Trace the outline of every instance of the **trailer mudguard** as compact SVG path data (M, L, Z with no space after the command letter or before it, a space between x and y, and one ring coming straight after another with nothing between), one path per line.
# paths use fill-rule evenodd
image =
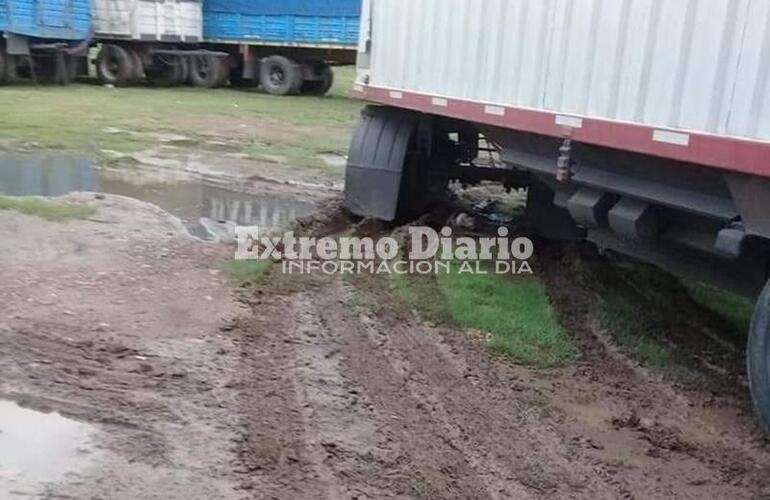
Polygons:
M398 213L403 175L410 143L416 131L417 120L414 115L398 110L368 106L363 112L352 139L346 173L346 207L355 215L387 221L395 220Z

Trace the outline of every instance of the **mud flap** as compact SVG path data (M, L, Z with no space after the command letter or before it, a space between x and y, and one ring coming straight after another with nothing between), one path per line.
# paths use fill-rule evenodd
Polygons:
M377 107L368 107L364 111L352 139L346 172L346 186L345 193L346 207L355 215L374 218L385 221L393 221L397 218L404 169L411 139L417 127L417 120L415 115L397 109Z

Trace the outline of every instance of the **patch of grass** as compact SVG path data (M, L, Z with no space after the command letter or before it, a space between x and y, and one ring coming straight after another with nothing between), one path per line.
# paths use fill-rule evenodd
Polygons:
M16 197L0 196L0 210L10 210L42 218L51 221L62 221L80 219L85 219L93 216L96 212L96 208L86 205L48 200L44 198L36 197Z
M230 279L240 285L245 286L257 284L264 280L269 274L273 265L272 261L260 260L228 260L223 265L224 270Z
M675 354L662 340L670 329L667 323L670 319L669 310L676 293L676 279L652 266L629 260L615 262L574 259L573 266L582 287L597 292L597 319L602 327L624 354L644 365L667 370L675 368Z
M644 365L660 368L668 368L672 366L674 358L673 353L655 337L655 333L661 331L665 326L656 324L655 317L642 305L633 302L619 294L609 294L600 298L600 320L603 326L610 334L624 352Z
M754 306L749 299L731 292L700 282L685 280L684 285L691 298L702 307L722 319L731 330L731 337L744 338L749 330L752 318Z
M577 360L578 350L560 324L546 291L544 284L534 277L506 277L493 274L459 273L460 265L452 265L452 272L429 276L398 274L389 275L389 285L396 295L407 304L416 307L426 318L436 322L448 322L465 329L481 331L489 335L491 347L496 351L511 358L519 363L542 368L569 365Z
M94 84L77 84L66 87L50 86L13 85L0 89L0 134L4 147L8 149L33 145L37 148L52 149L88 154L102 160L102 150L110 150L129 154L165 144L156 134L171 133L188 136L196 147L205 148L205 138L217 138L217 123L244 125L236 138L232 138L232 152L254 153L253 142L267 142L266 151L255 152L284 156L290 166L324 168L323 163L314 156L326 150L343 154L363 103L350 97L355 73L354 68L336 68L336 82L331 92L325 97L302 96L278 97L267 95L255 90L135 87L110 89ZM61 126L61 117L67 117L67 126ZM266 120L262 125L255 124L255 118Z
M578 350L560 324L547 294L544 284L534 277L504 277L492 274L481 274L459 273L456 269L451 274L439 274L438 282L439 288L454 321L463 328L480 330L491 334L491 344L493 348L521 363L541 367L563 366L576 362Z
M364 313L372 310L373 306L372 302L365 296L361 292L355 291L352 295L350 299L350 305L356 313Z
M393 273L388 276L389 287L402 301L417 309L428 319L437 323L451 320L451 312L444 298L439 289L438 284L433 276L416 276Z

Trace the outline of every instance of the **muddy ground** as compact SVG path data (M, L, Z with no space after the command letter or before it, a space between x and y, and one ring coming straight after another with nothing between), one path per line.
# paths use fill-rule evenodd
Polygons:
M770 453L757 433L743 387L733 386L734 394L682 387L637 366L611 347L592 316L590 301L562 271L558 255L542 264L555 301L583 353L578 366L547 370L525 369L491 353L482 336L422 320L417 312L394 298L379 280L275 276L258 288L239 289L227 281L220 267L233 249L192 239L178 221L152 206L119 196L71 195L99 209L89 220L53 223L11 212L0 212L0 397L30 409L58 413L93 427L93 436L78 449L91 460L55 481L20 482L12 492L20 498L146 499L539 498L758 498L770 496ZM314 219L310 230L341 231L347 219L336 213L330 226L324 217Z

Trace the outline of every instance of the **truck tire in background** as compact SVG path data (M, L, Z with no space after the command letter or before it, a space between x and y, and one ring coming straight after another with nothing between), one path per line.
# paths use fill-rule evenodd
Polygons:
M64 53L50 53L48 54L36 55L31 58L34 65L34 77L37 83L48 85L67 85L71 83L75 80L77 73L77 62L76 58Z
M192 86L202 88L212 88L221 85L224 79L223 75L225 67L221 60L222 58L212 55L197 55L191 57L189 61L189 82Z
M118 45L108 44L102 46L97 57L96 66L97 77L102 84L120 86L127 85L136 82L140 71L136 66L137 61L140 62L138 54Z
M6 55L2 47L0 47L0 84L3 84L7 82L7 75L6 77L8 62L9 56Z
M231 71L231 62L229 57L216 57L217 66L219 71L218 80L215 86L220 87L228 85L230 81Z
M151 66L145 70L147 79L152 85L164 87L183 85L189 77L189 66L186 58L175 55L156 55Z
M0 47L0 85L2 85L10 83L16 79L16 63L15 56L5 53L2 47Z
M271 56L264 59L260 65L260 83L263 89L268 93L274 95L284 96L298 93L301 89L304 82L301 66L294 61L284 56Z
M332 68L328 64L322 63L315 65L314 68L319 80L305 80L301 89L301 93L309 95L314 95L321 96L327 94L334 84L334 73Z
M751 326L747 351L748 371L751 393L755 409L760 421L762 428L766 433L770 433L770 283L768 283L757 302Z
M140 82L144 81L145 77L144 64L141 55L136 50L132 49L127 49L131 58L133 65L133 71L131 79L131 83L136 84Z

